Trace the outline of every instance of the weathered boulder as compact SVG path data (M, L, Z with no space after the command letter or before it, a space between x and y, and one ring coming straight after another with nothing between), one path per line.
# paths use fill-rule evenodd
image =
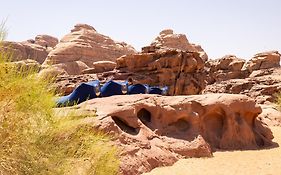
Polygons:
M1 49L4 49L7 53L11 54L11 61L17 61L29 59L35 60L41 64L43 63L46 58L48 54L46 48L39 45L33 43L29 41L23 42L19 42L3 41L2 44Z
M55 78L56 81L56 78L60 75L62 76L63 75L67 76L67 74L65 70L58 67L54 67L50 66L44 67L41 66L41 68L42 68L38 74L38 77L45 79Z
M238 58L234 55L227 55L223 57L222 58L210 61L212 63L211 70L212 71L224 70L233 71L240 71L242 68L245 62L245 60Z
M241 70L243 66L246 61L242 59L238 58L234 55L227 55L219 59L212 60L208 60L205 65L206 65L206 68L205 68L209 77L208 82L210 84L214 83L215 82L227 80L232 79L242 78L246 78L247 77L249 73L247 71L243 70Z
M47 35L37 35L35 38L35 39L34 43L39 45L48 48L46 47L50 47L54 48L58 43L58 39L54 37Z
M133 47L123 42L118 42L113 40L107 36L100 34L92 27L88 25L84 24L77 24L71 32L62 38L60 42L56 45L55 49L50 52L44 64L47 64L57 66L57 64L67 64L75 62L82 62L90 68L93 66L93 62L100 61L115 61L119 57L126 54L131 54L136 52ZM82 71L87 68L85 67L81 70L78 68L73 67L66 70L68 74L81 74ZM68 66L63 66L59 65L64 68Z
M204 93L225 93L240 94L244 94L255 99L257 103L262 104L266 102L275 102L277 96L281 89L281 68L274 68L270 69L267 69L255 71L252 72L248 78L242 79L231 79L223 81L217 82L207 85L205 89L201 92Z
M83 74L92 74L105 72L114 70L116 67L116 63L111 61L98 61L93 63L93 67L88 69L83 70L82 73Z
M116 136L112 141L114 145L117 145L121 150L120 155L121 161L120 174L135 175L147 172L157 167L171 165L179 159L190 157L208 157L212 155L212 149L254 149L272 145L271 141L273 137L271 132L260 120L256 120L257 116L261 113L261 108L252 100L248 97L243 95L221 94L213 94L189 96L161 96L141 94L137 95L131 95L115 96L104 98L98 98L87 101L77 106L65 109L72 110L96 111L97 116L91 120L86 118L84 122L89 122L97 129Z
M270 103L265 104L260 105L262 108L262 112L259 116L258 119L265 123L269 126L281 126L281 115L280 106Z
M39 35L35 37L35 41L34 39L30 39L26 41L20 42L5 41L1 43L1 47L0 49L4 49L4 51L10 54L11 61L17 61L31 59L36 61L42 64L45 60L48 54L58 42L58 39L54 37L47 35Z
M166 29L162 31L159 34L151 44L150 47L155 48L162 49L166 49L168 48L173 49L177 49L185 51L199 52L201 58L205 61L208 60L208 57L206 53L202 48L200 45L193 44L189 43L189 42L185 34L175 34L172 29ZM144 51L147 49L149 50L147 46L146 48L145 46Z
M267 52L259 53L257 54L246 63L243 69L246 69L250 71L251 72L255 70L265 69L277 67L280 67L280 56L281 56L279 52L277 51L269 51L271 52Z

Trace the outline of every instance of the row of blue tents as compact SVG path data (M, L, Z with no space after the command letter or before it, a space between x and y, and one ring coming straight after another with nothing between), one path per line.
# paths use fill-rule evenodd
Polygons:
M87 100L99 97L106 97L115 95L136 94L152 94L167 95L168 89L168 87L166 86L162 88L154 86L150 86L146 84L136 84L130 85L129 86L128 81L122 82L117 82L112 80L108 81L102 86L101 86L99 81L98 80L85 83L81 83L78 87L74 89L72 93L66 96L61 97L57 100L56 105L59 107L67 106L71 106L77 104L78 104Z

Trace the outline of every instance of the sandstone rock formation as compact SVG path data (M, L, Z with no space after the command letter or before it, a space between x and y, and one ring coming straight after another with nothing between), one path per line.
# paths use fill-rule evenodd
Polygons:
M44 62L48 54L53 48L57 43L57 39L51 36L45 35L39 35L35 37L35 40L31 39L26 41L20 42L16 42L6 41L2 42L2 46L0 47L6 51L11 54L12 61L17 61L29 59L35 60L41 64Z
M266 102L266 101L273 102L275 101L277 93L281 90L281 79L280 72L281 74L281 70L280 68L278 69L264 70L269 74L264 73L263 71L264 74L260 73L260 75L255 72L255 71L251 74L256 74L255 76L251 76L247 78L243 79L232 79L224 81L214 83L214 84L207 85L203 92L204 93L210 93L208 92L217 93L225 93L240 94L244 94L251 97L255 99L257 103L262 104ZM272 73L268 73L269 71Z
M193 44L189 43L188 39L187 39L186 35L182 34L175 34L172 29L166 29L162 31L159 34L151 44L150 46L159 49L177 49L181 50L186 51L198 52L203 60L206 61L208 60L208 57L206 53L201 47L200 45ZM146 46L144 49L148 49Z
M131 54L136 52L133 47L123 42L117 42L113 40L107 36L100 34L92 27L88 25L84 24L77 24L71 32L62 38L58 45L49 54L44 64L53 65L61 68L65 70L69 74L80 74L84 70L92 67L93 62L100 61L115 61L119 57L126 54Z
M96 61L98 62L94 62L92 68L86 69L82 71L82 74L88 74L101 73L114 70L116 67L116 63L111 61Z
M35 44L37 44L47 48L47 47L51 47L54 48L58 43L58 39L54 37L47 35L37 35L35 38Z
M280 67L280 56L281 56L279 52L277 51L271 51L269 52L265 52L256 54L255 56L248 61L244 68L245 69L249 70L251 72L255 70L266 69L277 67Z
M97 116L91 120L86 118L84 122L91 122L95 128L117 136L113 141L113 145L118 145L121 150L121 163L120 174L135 175L147 172L159 166L171 165L180 158L195 157L208 157L212 155L211 149L254 149L272 145L271 141L273 137L271 131L259 120L255 119L261 112L261 108L252 100L246 96L242 95L220 94L214 94L190 96L167 96L145 95L140 94L138 95L131 95L115 96L104 98L98 98L87 101L77 106L65 109L72 110L96 111Z
M273 102L275 101L277 93L280 91L281 79L280 72L281 74L280 61L280 54L276 51L272 52L266 52L257 54L251 59L247 62L241 68L243 60L241 60L237 69L240 75L235 77L229 77L225 75L220 80L216 79L213 82L209 81L209 85L203 90L203 93L207 93L209 92L216 93L225 93L244 94L251 97L255 99L257 103L262 104L266 102L266 101ZM209 61L210 69L210 76L211 76L217 73L216 65ZM226 64L225 69L227 71L232 71L233 69L230 64ZM225 60L225 58L223 58L215 61L218 63ZM232 60L230 63L237 62Z
M197 94L201 92L204 88L206 84L202 78L200 78L204 63L198 52L190 52L173 49L161 49L154 52L126 55L117 59L117 73L113 77L116 79L126 79L130 77L139 83L143 83L153 85L164 85L169 86L169 95L192 94Z
M262 109L262 113L259 115L258 119L265 123L269 126L281 126L281 111L280 106L276 105L278 104L266 103L268 104L262 104L260 105Z
M242 79L232 79L224 81L214 83L206 86L202 93L223 93L240 94L244 94L248 96L253 98L258 104L263 104L271 106L275 106L274 104L276 101L279 94L281 90L281 68L272 68L268 69L253 71L252 73L248 78ZM275 112L274 115L270 115L264 114L269 120L276 121L281 121L281 115L275 115ZM267 123L269 124L274 122Z
M43 63L46 58L48 54L46 48L36 44L28 42L24 42L20 43L16 42L4 41L2 47L4 49L11 54L12 61L18 61L22 60L31 59L38 61L40 64Z
M230 79L243 78L247 77L249 72L241 70L243 66L246 61L242 59L238 58L234 55L227 55L223 57L222 58L213 60L209 60L205 65L206 65L206 74L207 74L209 78L208 80L209 84L216 82L217 82Z

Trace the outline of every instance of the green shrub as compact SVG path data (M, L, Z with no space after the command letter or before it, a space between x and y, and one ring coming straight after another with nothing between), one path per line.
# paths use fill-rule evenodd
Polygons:
M50 88L50 80L38 78L36 69L32 69L18 68L9 62L11 54L2 50L0 53L0 149L0 174L10 175L19 174L103 174L116 174L118 171L119 162L117 158L117 149L110 144L110 137L96 131L88 124L82 122L84 118L94 117L93 114L80 115L78 112L74 116L68 113L62 118L55 117L54 108L54 94ZM3 24L0 27L0 48L1 46L1 41L5 38L6 34Z

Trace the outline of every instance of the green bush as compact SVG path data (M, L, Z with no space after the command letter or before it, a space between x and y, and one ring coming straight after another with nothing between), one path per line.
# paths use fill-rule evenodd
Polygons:
M85 117L89 118L95 116L93 114L81 115L75 112L75 117L69 113L62 118L55 117L54 108L54 93L50 88L50 80L42 79L38 78L36 69L32 69L18 68L9 62L11 54L2 50L0 53L0 147L0 174L10 175L19 174L103 174L115 174L118 172L119 162L117 158L117 149L110 144L110 138L104 134L97 132L88 124L81 122ZM0 48L1 46L1 41L5 38L6 34L3 23L0 27Z

